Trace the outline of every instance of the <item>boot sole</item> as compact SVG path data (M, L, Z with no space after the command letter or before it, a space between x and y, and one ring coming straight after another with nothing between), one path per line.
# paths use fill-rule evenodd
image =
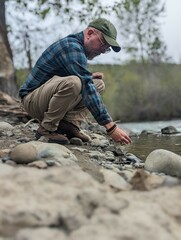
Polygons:
M49 138L48 143L57 143L63 145L67 144L70 142L67 140L56 140L50 139ZM36 132L35 135L36 140L40 139L43 135L39 134L41 133Z
M55 143L63 145L69 144L69 141L65 140L54 140L50 139L49 138L48 143Z

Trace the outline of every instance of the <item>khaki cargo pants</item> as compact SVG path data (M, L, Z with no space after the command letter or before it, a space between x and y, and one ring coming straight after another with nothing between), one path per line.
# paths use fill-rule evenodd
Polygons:
M88 110L83 103L81 93L80 95L82 85L80 80L77 76L73 76L63 77L55 76L49 80L38 88L31 92L26 96L24 97L22 102L25 109L30 116L40 121L43 127L50 131L56 131L59 121L63 119L70 122L79 127L81 123L86 117L89 111ZM100 95L105 88L104 80L99 79L93 79L94 83Z

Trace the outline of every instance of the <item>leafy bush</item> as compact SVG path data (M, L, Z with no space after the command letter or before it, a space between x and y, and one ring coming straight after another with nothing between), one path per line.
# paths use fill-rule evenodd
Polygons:
M134 62L131 62L124 65L90 65L89 67L91 72L95 72L99 71L104 73L104 80L106 85L106 89L103 95L103 99L112 117L116 120L120 120L124 122L132 121L167 120L181 117L181 108L180 104L181 88L181 65L171 64L152 65L148 64L142 64ZM16 70L17 76L17 83L19 88L25 80L29 70L24 69Z
M152 65L148 64L143 65L135 62L131 62L125 65L90 65L90 71L99 71L104 72L106 86L106 90L103 97L105 103L114 120L129 121L136 121L157 120L178 118L181 117L181 108L179 104L181 88L181 65L171 64Z

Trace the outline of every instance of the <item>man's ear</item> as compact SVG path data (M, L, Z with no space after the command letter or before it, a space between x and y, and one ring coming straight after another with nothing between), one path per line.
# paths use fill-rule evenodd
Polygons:
M87 34L88 38L89 37L94 34L94 31L92 29L88 29Z

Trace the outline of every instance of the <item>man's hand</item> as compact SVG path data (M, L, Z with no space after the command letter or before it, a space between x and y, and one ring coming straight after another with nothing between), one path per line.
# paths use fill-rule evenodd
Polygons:
M92 73L93 80L94 79L102 79L103 81L104 75L104 74L100 72L94 72L96 73Z
M122 129L118 128L116 124L113 122L111 122L107 124L106 123L105 127L108 134L114 141L119 143L123 145L131 143L131 139L130 138Z
M123 145L131 143L131 140L129 136L121 129L117 127L116 127L114 131L110 134L110 136L115 142L119 142L122 146Z

